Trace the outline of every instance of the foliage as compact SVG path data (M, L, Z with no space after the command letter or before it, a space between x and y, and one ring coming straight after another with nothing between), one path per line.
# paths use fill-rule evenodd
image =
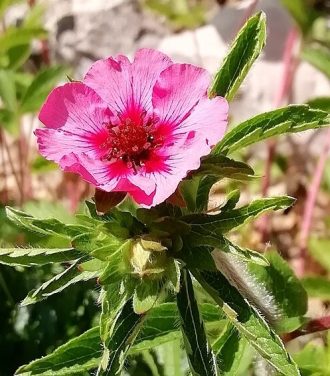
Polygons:
M239 245L231 237L231 233L266 211L289 210L296 201L290 196L264 197L239 206L240 193L237 189L230 192L225 203L214 213L207 212L208 196L212 184L223 179L249 181L256 178L254 171L247 163L229 158L228 154L273 136L328 126L327 102L323 100L306 105L293 105L258 115L231 129L209 156L204 158L199 169L191 173L180 185L180 207L168 201L150 209L138 208L129 197L107 195L109 201L98 193L75 215L59 215L55 207L45 213L34 207L24 211L10 207L6 208L5 228L7 241L0 246L0 292L11 301L11 307L2 307L8 318L13 310L14 301L22 301L15 315L27 315L25 327L19 328L16 321L4 323L13 327L12 335L38 337L43 348L36 356L47 355L31 362L28 355L20 358L22 364L15 375L87 375L94 371L98 375L119 375L125 372L159 376L184 375L188 366L192 375L207 376L247 374L255 353L280 375L295 376L329 371L325 362L328 348L307 347L292 358L280 336L296 331L306 323L307 299L305 287L310 294L328 298L321 280L312 277L299 281L284 260L275 250L264 255ZM211 96L221 95L231 100L264 46L266 25L265 15L261 12L248 20L239 33L219 70L209 91ZM14 131L12 119L25 113L36 111L49 90L63 73L62 68L53 67L42 70L33 78L29 78L21 86L17 85L17 64L4 66L0 72L1 96L9 120L2 123L8 131ZM10 42L11 32L3 37L3 49L14 54L12 48L29 43L27 30L24 38ZM48 321L62 313L65 326L54 333L47 332ZM12 298L8 283L18 284L24 279L30 289ZM307 21L298 8L289 7L304 31ZM327 258L316 250L312 254L329 272ZM20 230L28 247L13 247ZM324 362L314 366L309 363L316 351ZM58 346L58 334L69 341ZM73 324L79 319L84 322L78 327ZM39 312L37 307L45 307L46 313ZM97 317L96 294L100 308ZM182 343L186 354L183 359ZM9 353L5 347L2 353Z

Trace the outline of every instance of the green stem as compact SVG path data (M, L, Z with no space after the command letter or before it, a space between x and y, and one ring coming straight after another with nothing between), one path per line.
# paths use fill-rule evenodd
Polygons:
M185 346L191 370L193 376L214 376L218 375L218 371L214 355L207 339L203 322L199 311L197 302L195 298L192 282L189 272L183 268L181 276L181 287L180 291L177 295L177 304L181 321L181 327L184 339Z

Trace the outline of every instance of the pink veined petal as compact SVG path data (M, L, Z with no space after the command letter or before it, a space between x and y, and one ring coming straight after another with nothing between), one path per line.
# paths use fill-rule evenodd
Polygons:
M175 191L182 179L186 177L189 171L198 169L200 165L200 160L202 156L206 155L210 152L210 148L208 145L204 136L197 133L191 132L186 139L186 141L179 149L175 145L166 151L168 155L158 159L158 163L154 163L152 160L146 163L146 171L144 176L154 182L156 187L151 204L140 202L141 206L148 207L154 206L164 201L175 192Z
M98 160L95 160L84 154L78 156L73 153L66 155L60 160L59 164L63 170L69 172L78 173L83 179L92 184L108 192L114 190L119 183L121 177L115 172L110 168L109 164Z
M85 153L92 157L98 158L104 154L103 146L108 136L108 133L104 124L110 120L112 114L105 103L92 89L81 83L68 83L53 90L48 97L40 112L39 117L40 121L44 123L47 129L40 129L36 130L40 152L48 159L58 162L61 157L71 152L78 154Z
M228 103L225 98L219 97L212 98L214 99L203 98L194 108L190 115L174 130L174 134L191 131L197 131L202 133L207 140L209 145L213 146L221 140L225 133L228 122L228 110L229 108Z
M163 71L173 63L168 56L158 51L151 49L141 49L136 52L134 60L132 64L132 75L133 83L132 85L134 100L141 105L147 112L152 110L152 94L153 88L162 71Z
M173 64L163 71L160 75L154 87L152 100L155 113L159 116L161 121L176 125L186 118L200 99L206 97L207 91L210 81L210 76L207 71L189 64Z
M158 51L150 49L142 49L136 52L134 62L130 63L128 59L120 55L116 59L110 58L96 61L87 73L83 82L92 88L107 102L111 109L119 113L125 114L126 112L136 108L142 110L142 109L147 111L151 110L152 89L161 72L173 63L165 54Z

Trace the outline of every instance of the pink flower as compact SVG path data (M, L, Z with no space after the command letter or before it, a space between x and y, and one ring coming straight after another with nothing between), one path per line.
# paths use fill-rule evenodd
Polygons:
M41 110L39 118L46 128L35 130L40 152L45 158L57 162L63 170L78 173L87 181L105 191L121 191L128 192L136 202L146 207L157 205L169 197L189 171L197 169L200 165L200 158L208 154L213 146L223 137L227 125L228 105L225 99L220 97L208 99L207 90L210 83L210 76L204 69L188 64L175 64L165 55L155 50L141 49L136 54L132 63L124 56L112 57L94 62L83 81L64 84L51 92Z

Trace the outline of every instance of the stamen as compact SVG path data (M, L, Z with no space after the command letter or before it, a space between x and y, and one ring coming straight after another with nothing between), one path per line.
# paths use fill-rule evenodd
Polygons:
M146 111L142 111L140 115L140 120L137 122L128 117L124 118L122 114L118 114L117 118L120 123L105 122L103 123L106 127L109 133L108 139L103 147L108 148L108 152L103 159L110 161L117 160L121 160L136 173L138 169L144 166L150 155L151 150L157 148L162 145L163 140L155 135L155 126L159 119L159 118L153 115L148 115Z

